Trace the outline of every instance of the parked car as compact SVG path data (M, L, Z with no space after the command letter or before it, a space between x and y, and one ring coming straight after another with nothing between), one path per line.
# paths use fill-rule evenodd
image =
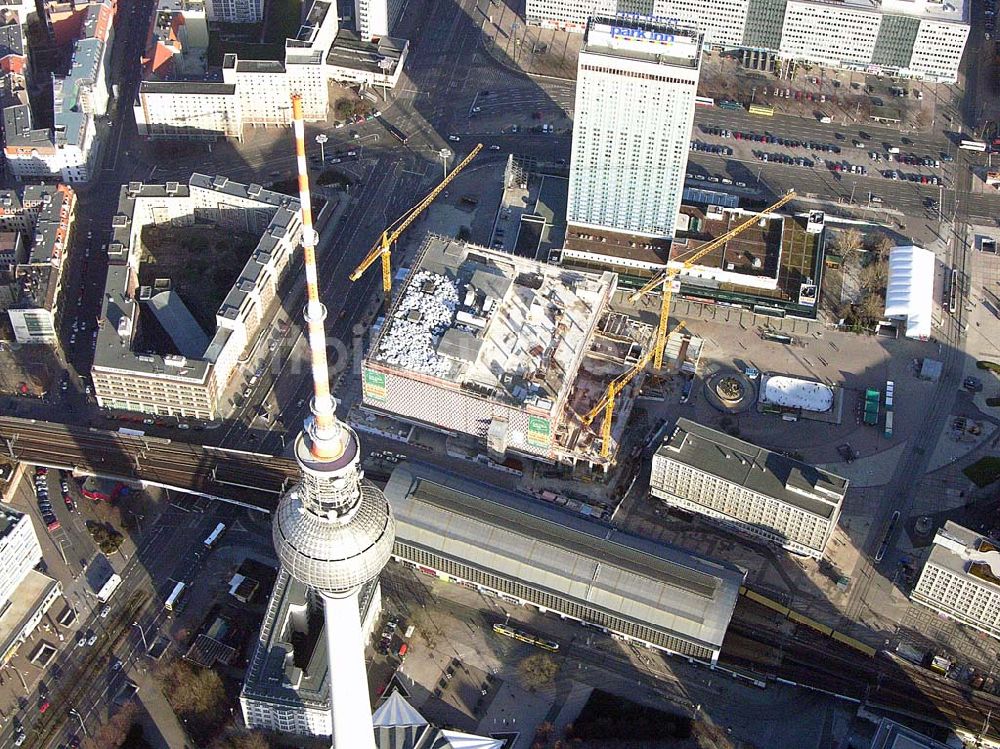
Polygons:
M979 392L983 390L983 383L979 378L970 376L965 378L963 382L963 387L971 392Z

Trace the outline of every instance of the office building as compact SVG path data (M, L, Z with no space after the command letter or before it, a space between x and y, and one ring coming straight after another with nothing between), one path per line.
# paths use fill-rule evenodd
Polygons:
M0 276L6 271L7 276L0 287L0 308L5 310L11 322L15 338L21 344L57 344L56 326L59 307L63 267L75 215L76 193L67 185L50 186L30 185L25 187L21 199L12 190L0 197L0 203L9 203L0 219L0 226L15 232L17 237L12 258L15 262L0 270Z
M995 638L1000 638L1000 542L984 537L951 521L947 521L935 536L933 545L916 584L910 595L911 600L959 622L979 630Z
M596 17L590 20L579 59L567 215L570 230L609 229L648 237L673 238L684 185L700 66L702 39L700 32L651 21Z
M805 0L655 0L648 12L655 18L671 19L674 23L697 28L704 36L706 44L723 49L745 49L771 52L783 59L810 64L814 63L873 73L955 83L970 27L969 3L964 0L953 2L894 0L852 0L842 3ZM633 7L610 0L595 3L582 0L527 0L526 17L530 24L583 32L589 16L634 11Z
M800 554L820 559L837 524L848 483L847 479L681 418L671 434L653 455L650 493L668 505L705 516L723 525Z
M326 643L322 596L281 570L270 598L256 648L248 665L240 698L244 724L252 730L313 737L330 737L333 731L329 679L338 673L330 668ZM375 745L378 749L501 749L503 741L439 728L429 723L394 689L387 694L372 716ZM381 613L380 586L374 582L364 586L360 595L360 611L363 641L370 641Z
M42 553L30 516L5 507L0 509L0 666L5 665L20 645L30 636L44 615L61 593L61 583L33 569L42 561Z
M388 0L354 0L355 18L357 31L362 40L369 41L389 35Z
M713 663L717 661L745 574L735 566L614 530L559 508L424 465L409 464L395 468L385 489L397 525L393 558L420 571L507 601L600 628L625 640Z
M363 365L363 407L448 434L469 436L497 461L513 454L544 462L586 466L605 471L613 464L619 441L640 384L641 375L617 398L608 456L602 455L599 418L586 427L578 417L594 408L612 380L638 362L652 330L610 310L609 304L616 287L615 275L583 273L435 235L428 235L386 318L374 336Z
M263 18L263 12L264 0L205 0L205 4L208 20L216 22L247 24L259 23Z
M330 0L314 0L294 38L287 39L280 59L249 59L230 52L223 57L222 80L207 77L206 57L209 43L205 6L200 0L159 0L147 47L144 72L133 108L139 134L152 139L214 140L218 138L242 139L246 127L290 126L291 122L290 96L301 95L305 120L323 122L329 117L329 84L331 80L392 88L399 80L408 52L408 41L389 37L386 32L360 34L340 28L336 5ZM211 21L211 6L207 18Z
M257 334L272 305L278 303L276 293L301 232L296 199L252 185L241 184L224 177L193 174L187 183L154 184L130 183L121 188L117 212L112 220L112 239L108 246L108 266L91 376L99 405L108 408L213 420L220 414L221 397L244 350ZM139 285L141 251L140 236L145 226L189 226L208 222L261 237L215 314L215 330L202 331L179 296L171 291ZM155 319L170 338L171 350L161 350L140 343L147 315Z
M279 573L268 606L255 650L248 665L240 699L245 724L249 729L307 736L330 736L332 732L329 653L327 649L322 597L283 569ZM364 587L359 599L363 641L369 641L381 610L381 592L377 581Z

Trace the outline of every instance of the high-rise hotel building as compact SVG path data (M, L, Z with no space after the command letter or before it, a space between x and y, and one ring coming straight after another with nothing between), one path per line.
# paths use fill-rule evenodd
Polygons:
M567 221L577 229L608 229L642 236L672 238L682 197L700 66L702 34L688 28L676 28L658 21L621 16L590 18L579 60L576 97L576 119L572 148Z

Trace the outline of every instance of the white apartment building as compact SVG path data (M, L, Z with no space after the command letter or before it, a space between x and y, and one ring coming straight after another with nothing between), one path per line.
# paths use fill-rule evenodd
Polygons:
M355 12L356 26L359 36L366 41L388 36L389 31L388 8L387 0L355 0L354 4Z
M957 80L959 67L970 30L970 24L929 18L921 19L913 45L909 66L909 74L915 77L952 82Z
M872 60L882 15L873 9L868 10L845 4L820 3L803 0L789 0L786 7L779 51L784 58L806 60L829 66L850 65L863 65Z
M705 43L716 47L766 50L792 60L944 82L955 82L970 27L968 0L847 0L843 2L817 0L654 0L650 11L653 19L669 19L672 24L695 27L704 34ZM527 0L526 17L530 24L583 32L588 16L635 12L634 3L609 0Z
M259 23L263 17L263 0L206 0L206 9L208 20L213 21L231 23Z
M682 197L700 67L702 35L692 30L675 28L658 22L636 21L620 18L591 18L579 57L576 96L576 113L570 170L567 222L577 228L611 229L644 236L672 238Z
M909 596L911 600L1000 640L1000 542L987 538L948 520L935 536L934 544L916 585Z
M141 81L134 107L135 118L139 134L152 138L201 139L214 139L220 136L242 140L243 134L243 121L240 98L236 96L236 84L206 82L156 81Z
M5 607L25 577L42 559L42 553L38 539L29 516L4 507L0 512L0 608Z
M743 533L758 537L796 553L820 559L837 524L848 483L847 479L681 418L672 433L652 457L651 494L674 507L705 516Z
M5 665L17 649L33 632L46 612L61 594L61 586L59 582L35 570L35 566L42 560L42 554L35 530L29 516L5 507L0 509L0 665Z

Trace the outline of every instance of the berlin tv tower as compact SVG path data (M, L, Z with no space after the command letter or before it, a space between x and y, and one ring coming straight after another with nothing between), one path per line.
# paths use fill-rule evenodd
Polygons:
M391 556L395 530L389 504L380 490L362 481L359 441L355 432L336 418L334 401L330 392L324 328L326 310L319 297L315 249L317 235L312 226L301 96L292 96L307 292L306 319L314 392L310 406L311 414L294 443L294 453L303 478L279 500L273 524L273 541L282 565L294 578L319 592L324 602L332 718L332 744L335 749L375 749L359 607L359 592L363 585L377 578Z

